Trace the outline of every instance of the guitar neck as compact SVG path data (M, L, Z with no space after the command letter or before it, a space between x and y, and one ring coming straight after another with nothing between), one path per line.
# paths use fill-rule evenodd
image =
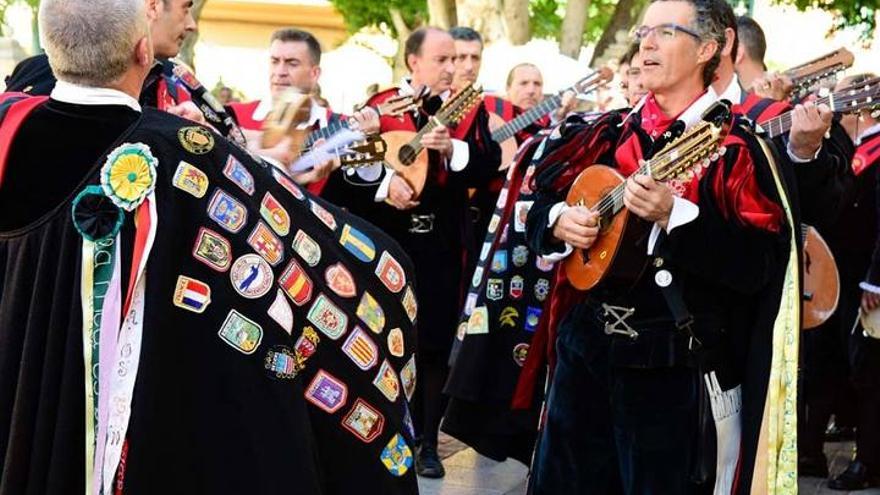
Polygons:
M789 111L782 114L759 123L759 124L766 132L769 137L774 138L788 133L791 129L793 112ZM834 99L834 94L829 96L817 99L815 105L824 104L829 106L832 112L836 111Z
M557 109L561 106L561 97L558 95L554 95L545 99L539 104L518 116L506 124L492 132L492 139L499 143L511 138L517 133L550 112Z
M314 143L320 139L327 139L342 129L349 129L350 127L346 119L340 119L335 122L330 122L327 126L316 129L309 134L303 145L303 148L311 148L314 144Z

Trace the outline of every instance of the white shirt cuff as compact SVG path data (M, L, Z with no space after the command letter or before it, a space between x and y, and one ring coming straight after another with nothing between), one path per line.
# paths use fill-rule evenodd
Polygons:
M386 168L385 176L379 186L376 193L374 198L375 202L381 202L385 201L388 197L391 179L395 175L395 171L390 168Z
M559 202L551 207L548 217L548 228L552 228L555 224L561 214L571 207L564 202ZM549 253L545 255L541 255L541 258L548 262L556 262L565 258L573 251L573 247L568 243L564 243L565 249L561 252L557 252Z
M793 163L807 163L815 160L818 156L822 149L821 144L815 153L812 158L806 159L801 158L796 155L792 150L790 141L786 144L786 149L788 156Z
M666 230L667 233L680 226L688 223L696 219L699 214L699 207L691 201L675 196L673 198L673 205L667 225ZM652 256L655 245L661 231L661 227L656 223L654 223L648 241L648 247L647 254Z
M469 159L469 148L466 142L456 139L451 139L453 151L448 163L450 171L457 172L462 170L467 166Z
M380 163L374 165L350 169L346 172L350 174L355 173L364 181L371 183L379 179L385 166Z
M880 294L880 287L874 285L867 282L860 282L859 287L865 291L871 292L876 294Z

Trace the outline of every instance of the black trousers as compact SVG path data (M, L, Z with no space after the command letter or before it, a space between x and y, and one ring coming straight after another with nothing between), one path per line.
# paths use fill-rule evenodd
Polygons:
M858 415L857 420L856 443L856 458L865 464L869 472L874 476L880 476L880 339L871 338L864 335L860 326L851 339L851 354L852 380L856 390Z
M618 494L686 494L694 492L689 480L697 434L698 375L696 370L684 366L647 369L614 367L608 361L610 339L589 316L568 318L560 327L557 342L557 362L548 398L546 422L541 436L533 465L531 488L534 495Z

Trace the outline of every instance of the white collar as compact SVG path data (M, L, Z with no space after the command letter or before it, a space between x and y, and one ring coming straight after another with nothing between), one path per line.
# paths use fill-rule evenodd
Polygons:
M718 97L718 99L726 99L733 104L738 104L742 102L743 91L739 81L738 76L734 73L730 83L727 87Z
M296 127L301 128L307 128L312 126L316 123L321 127L327 127L327 110L319 105L312 97L311 102L309 121ZM261 121L265 120L273 109L274 105L270 97L260 101L253 113L252 118L257 121Z
M704 94L693 103L679 116L677 120L683 121L688 129L702 120L702 117L705 111L720 99L711 86L709 86Z
M141 106L137 100L127 94L115 89L82 86L59 80L56 84L50 96L53 99L60 102L82 105L119 105L126 106L138 112L142 111Z
M875 134L880 133L880 122L868 128L861 132L856 140L856 145L860 145L865 138Z
M415 90L411 84L411 79L404 77L401 80L398 90L398 95L413 95L415 92ZM442 99L440 100L445 102L451 95L451 90L447 90L442 93L438 96Z

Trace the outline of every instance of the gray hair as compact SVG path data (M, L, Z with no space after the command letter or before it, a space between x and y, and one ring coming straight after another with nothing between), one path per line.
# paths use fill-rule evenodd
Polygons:
M692 5L695 11L694 23L691 27L699 33L702 41L715 41L717 45L716 53L707 62L703 69L703 79L704 87L708 87L714 79L716 70L720 64L722 50L726 43L726 29L731 28L736 32L736 18L731 6L724 0L651 0L655 3L665 1L683 1ZM734 39L731 56L735 57L738 42Z
M115 82L130 68L136 43L145 36L149 36L149 29L144 0L42 0L39 13L39 21L41 40L54 73L59 80L86 86L105 86Z

